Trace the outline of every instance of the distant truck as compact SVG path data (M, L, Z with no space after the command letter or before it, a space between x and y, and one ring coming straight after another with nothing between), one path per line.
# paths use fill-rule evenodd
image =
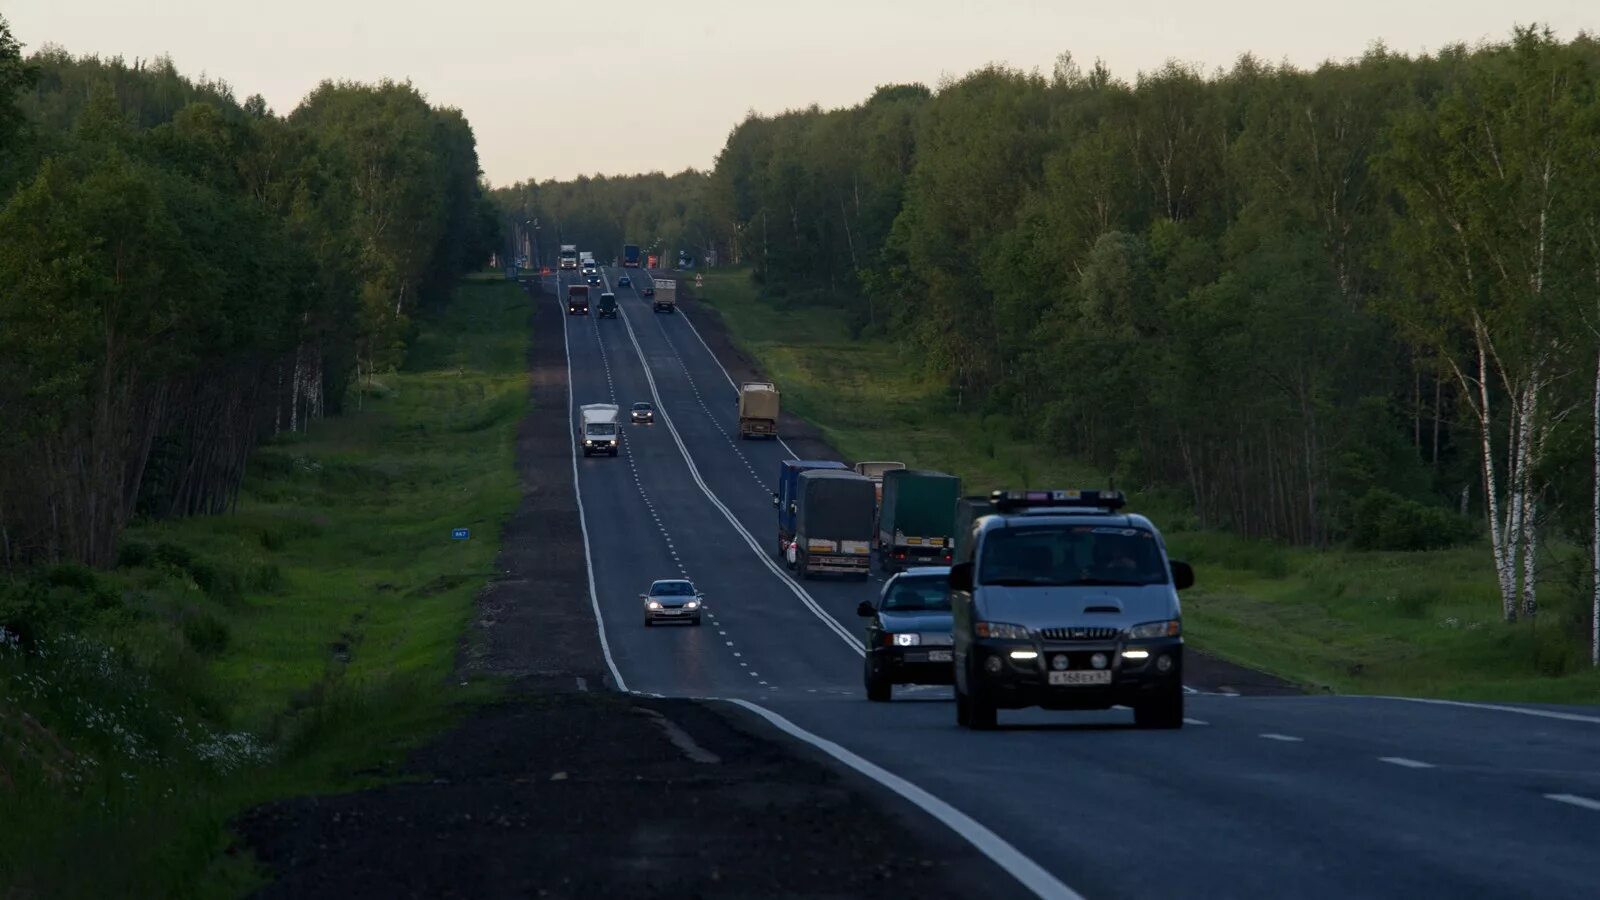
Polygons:
M580 266L587 268L592 267L596 265L594 258L593 252L589 251L581 251L578 255Z
M580 406L581 420L580 431L578 438L584 455L604 454L616 457L619 451L620 431L618 422L619 408L616 404L596 403Z
M589 311L589 287L585 285L569 285L567 289L567 314L572 315L587 315Z
M799 477L802 472L813 470L829 470L848 471L848 467L837 461L788 459L781 461L777 492L773 493L773 504L777 511L777 556L781 559L786 559L789 545L795 535L798 504Z
M599 318L617 318L617 303L615 294L609 291L601 294L599 298L597 316Z
M813 469L798 473L796 493L795 536L789 545L788 564L807 580L814 574L843 574L865 579L870 575L872 531L876 513L873 486L869 479L850 471Z
M675 312L675 296L676 282L672 280L654 279L653 284L652 300L654 312Z
M986 495L963 496L957 500L955 505L954 540L954 550L959 553L963 544L970 539L974 522L984 516L994 514L996 509L990 496Z
M579 267L577 245L561 245L559 253L559 268L563 270L575 270Z
M638 268L640 264L640 248L638 245L626 244L623 249L622 266L626 268Z
M878 516L877 547L880 566L886 571L895 572L911 566L928 565L947 565L952 563L957 507L961 484L960 478L944 473L924 470L898 469L883 474L881 504Z
M777 438L780 401L780 396L774 384L767 382L746 382L741 385L739 396L739 431L741 440L756 437Z
M876 486L876 494L880 507L882 501L884 476L887 472L906 469L906 465L902 462L880 461L866 461L857 463L854 467L854 471L873 480Z

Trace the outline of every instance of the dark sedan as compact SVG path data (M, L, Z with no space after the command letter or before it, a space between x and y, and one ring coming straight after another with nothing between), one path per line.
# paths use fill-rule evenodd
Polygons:
M885 584L877 604L865 600L858 608L858 614L869 619L864 679L868 700L880 702L891 700L894 684L951 684L953 680L952 621L948 591L949 567L945 566L913 567L893 577Z

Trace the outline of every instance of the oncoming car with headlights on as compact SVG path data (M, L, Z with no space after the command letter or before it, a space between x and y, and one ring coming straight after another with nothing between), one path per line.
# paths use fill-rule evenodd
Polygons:
M664 579L653 582L648 592L640 595L644 608L644 624L648 627L662 621L684 621L696 626L701 625L704 599L691 582L685 579Z
M996 726L996 710L1035 706L1059 710L1106 709L1118 705L1132 707L1139 728L1182 728L1184 711L1182 618L1178 592L1193 584L1193 571L1186 563L1169 560L1159 531L1143 516L1119 513L1125 501L1118 491L997 491L991 496L994 512L972 522L950 574L957 723L978 730Z
M893 576L885 585L876 604L865 600L856 609L859 615L870 620L867 633L864 679L867 699L878 702L891 700L894 684L950 684L952 680L951 619L948 589L950 567L945 566L912 567Z

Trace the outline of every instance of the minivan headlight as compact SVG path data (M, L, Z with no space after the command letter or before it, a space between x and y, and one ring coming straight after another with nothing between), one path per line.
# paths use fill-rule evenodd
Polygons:
M1128 629L1128 637L1134 639L1149 639L1162 637L1179 636L1181 632L1181 620L1174 619L1137 624Z
M981 638L987 638L1011 640L1027 640L1030 636L1029 630L1023 626L1005 623L985 622L974 622L974 633Z

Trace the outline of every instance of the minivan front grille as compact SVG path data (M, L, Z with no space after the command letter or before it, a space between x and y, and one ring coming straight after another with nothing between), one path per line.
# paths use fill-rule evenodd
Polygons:
M1056 641L1105 641L1115 639L1121 632L1120 628L1099 626L1100 627L1069 627L1047 628L1040 630L1041 636L1047 640Z

